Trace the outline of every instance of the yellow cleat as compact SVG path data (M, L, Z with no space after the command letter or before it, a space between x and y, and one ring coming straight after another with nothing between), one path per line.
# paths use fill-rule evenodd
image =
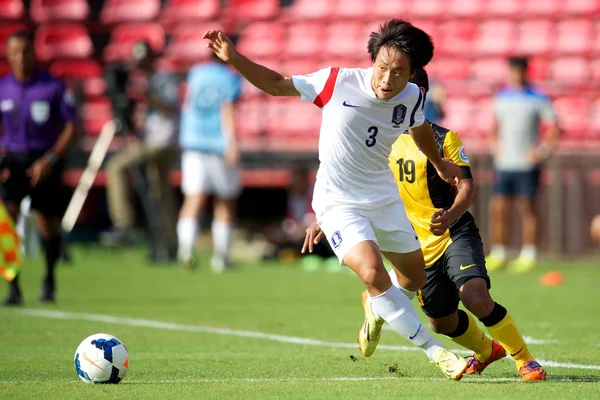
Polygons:
M518 258L514 260L508 264L508 269L510 273L516 274L528 272L534 270L537 266L537 262L535 258L518 257Z
M488 272L490 271L494 271L499 270L504 268L506 264L506 260L505 259L493 254L489 254L486 258L486 268Z
M371 301L366 290L362 294L362 303L365 313L365 320L358 334L358 338L359 348L364 357L368 357L373 354L379 342L382 328L385 321L381 318L377 317L372 311L371 306Z
M458 356L448 349L441 347L435 350L432 361L434 363L439 367L446 377L452 380L460 380L465 373L468 367L468 363L466 359Z

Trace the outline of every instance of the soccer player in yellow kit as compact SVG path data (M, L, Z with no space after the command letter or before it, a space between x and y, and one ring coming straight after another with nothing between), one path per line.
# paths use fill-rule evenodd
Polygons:
M489 294L490 280L486 270L483 246L474 218L467 210L475 198L475 190L468 157L463 145L456 132L431 124L435 134L440 154L461 167L462 179L455 189L442 180L408 134L401 135L394 144L389 159L408 216L420 240L426 265L427 283L416 295L424 312L429 318L431 328L437 333L445 335L458 344L475 352L469 356L467 374L479 374L491 363L506 356L507 352L512 356L524 381L544 380L547 374L531 355L511 316L504 307L493 301ZM366 317L358 339L361 352L366 356L370 356L379 342L383 321L374 316L366 305L370 299L365 291L363 295ZM429 85L426 70L420 69L410 81L418 85L426 95ZM309 248L321 238L320 229L314 224L307 231L305 246ZM471 315L457 308L460 302L485 325L492 338L484 334ZM389 274L396 287L403 287L402 278L392 269Z

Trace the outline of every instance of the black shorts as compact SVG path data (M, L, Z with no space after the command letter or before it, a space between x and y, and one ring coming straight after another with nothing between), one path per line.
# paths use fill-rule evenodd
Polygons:
M2 168L6 168L11 172L6 182L2 183L2 197L5 202L14 202L18 204L28 195L31 199L31 208L36 210L44 215L62 217L65 210L66 202L68 198L68 192L66 187L62 182L62 174L64 170L64 163L60 161L53 166L49 175L32 188L30 184L30 177L27 176L27 169L38 159L44 155L44 152L32 151L33 152L21 153L11 152L7 153L1 164Z
M482 278L487 281L488 290L491 286L485 265L485 258L482 241L478 232L474 230L473 232L465 232L458 235L440 258L432 265L426 269L427 283L417 294L420 305L427 316L433 318L440 318L453 314L458 308L460 299L459 294L459 288L469 280L475 278Z
M496 181L493 190L494 194L498 194L508 196L519 196L526 197L530 199L534 198L538 190L540 172L538 168L530 171L497 171Z

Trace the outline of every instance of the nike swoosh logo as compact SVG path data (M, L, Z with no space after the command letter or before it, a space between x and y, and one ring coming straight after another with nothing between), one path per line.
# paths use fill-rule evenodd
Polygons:
M515 356L523 350L524 346L522 348L515 353L514 354L510 354L512 358L513 357Z
M469 265L464 266L462 265L460 266L460 270L465 270L472 267L476 265L477 264L471 264Z
M411 336L409 336L409 340L411 340L415 338L420 331L422 325L420 324L415 334Z
M358 108L361 106L353 105L350 104L346 102L348 101L344 101L343 104L343 106L347 107Z

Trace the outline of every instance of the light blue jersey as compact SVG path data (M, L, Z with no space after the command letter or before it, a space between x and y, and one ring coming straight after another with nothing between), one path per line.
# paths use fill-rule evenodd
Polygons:
M225 65L214 62L207 62L194 66L189 72L187 82L187 90L181 116L180 144L182 149L223 154L227 146L227 140L222 120L222 105L235 101L241 95L241 85L240 76L231 70Z

